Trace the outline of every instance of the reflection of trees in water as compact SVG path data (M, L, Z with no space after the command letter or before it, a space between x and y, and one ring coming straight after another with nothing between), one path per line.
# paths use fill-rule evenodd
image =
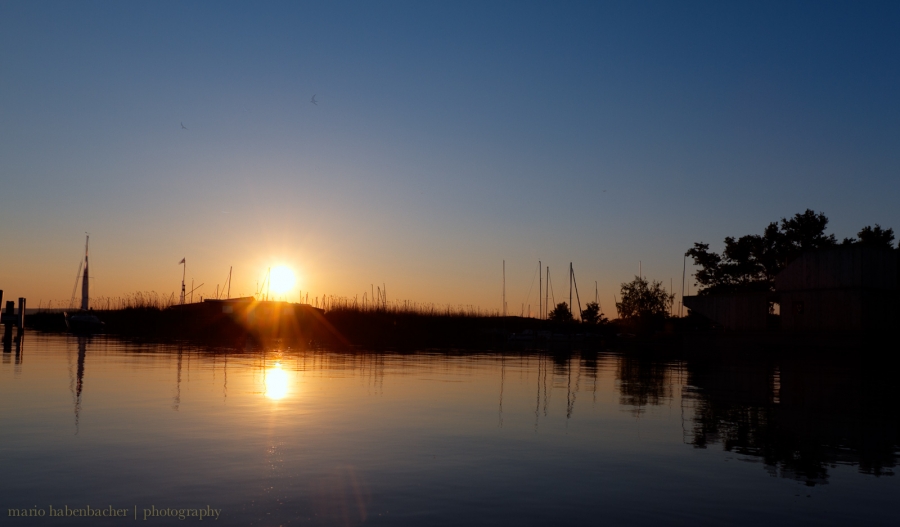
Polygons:
M896 453L900 440L900 413L895 381L886 373L892 369L854 359L848 360L808 357L803 359L755 360L748 359L692 361L687 364L688 378L683 397L692 403L694 413L691 443L700 449L719 442L728 451L761 459L771 474L804 481L809 485L826 483L829 476L829 468L841 464L856 464L862 472L875 475L890 475L896 463Z
M679 362L665 362L646 356L623 355L617 362L617 382L621 403L639 417L649 406L667 404L673 398L673 386L680 385L685 418L689 419L687 441L699 449L720 443L724 450L760 460L772 475L799 480L811 485L827 483L830 469L840 464L856 465L861 472L877 476L892 475L900 445L900 381L895 378L896 365L882 358L863 359L861 353L848 351L841 357L808 354L802 357L758 358L764 355L735 357L724 351L719 355ZM687 374L683 384L677 377Z
M648 405L660 405L672 400L672 369L669 364L646 357L623 356L619 359L617 377L620 396L620 404L630 407L632 413L636 416L642 415Z

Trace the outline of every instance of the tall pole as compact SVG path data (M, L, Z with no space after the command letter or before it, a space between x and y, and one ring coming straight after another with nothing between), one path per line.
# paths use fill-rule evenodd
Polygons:
M233 266L230 266L228 284L228 289L227 298L230 299L230 290L232 274Z
M541 296L543 291L542 284L542 275L541 277L542 269L542 263L543 262L539 261L539 267L538 271L539 279L539 293L538 298L539 302L538 315L539 313L538 319L542 318L541 302L542 302Z
M572 262L570 262L570 282L569 301L569 305L570 313L572 310L572 289L573 269Z
M682 293L682 299L681 304L679 310L679 317L683 317L683 304L685 284L686 270L686 254L683 260L683 270Z
M88 258L89 235L86 236L85 252L84 269L82 281L82 294L81 309L85 311L89 310L89 281Z
M507 316L507 307L506 309L507 304L505 298L505 260L503 260L502 269L502 305L503 317Z
M186 270L186 258L184 258L179 263L183 265L183 275L181 287L181 293L180 304L184 305L186 298L186 290L185 286Z
M545 317L549 317L549 303L548 305L550 284L549 277L549 265L546 269L546 273L548 286L544 291L545 297L544 301L545 309Z
M581 307L580 301L580 297L577 288L577 282L574 276L574 271L570 263L571 275L573 284L574 282L576 298L579 306L579 319L583 321L583 311Z

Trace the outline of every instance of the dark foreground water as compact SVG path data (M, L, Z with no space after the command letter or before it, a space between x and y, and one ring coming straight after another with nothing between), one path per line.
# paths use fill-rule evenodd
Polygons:
M900 384L893 369L854 359L703 359L662 361L630 354L546 354L358 353L280 349L237 351L202 347L128 343L107 337L82 338L28 333L20 347L5 348L0 366L0 511L5 525L105 525L213 522L228 525L797 525L900 524L900 482L893 476L900 434ZM50 517L51 509L86 511L88 506L121 516L108 518ZM185 520L157 515L169 511L185 513Z

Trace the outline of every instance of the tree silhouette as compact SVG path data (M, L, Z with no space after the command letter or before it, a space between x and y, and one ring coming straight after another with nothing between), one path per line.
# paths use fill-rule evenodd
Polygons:
M634 318L665 317L668 313L674 299L674 295L669 294L663 287L661 282L657 281L649 282L645 278L636 276L632 282L621 284L621 302L617 303L620 318Z
M565 302L560 302L550 313L550 320L558 322L569 322L574 320L571 312L567 303Z
M600 311L599 303L595 302L589 302L585 307L585 308L582 312L582 323L594 325L599 323L603 321L602 314Z
M882 229L878 223L874 227L866 226L857 233L858 239L849 238L845 238L842 243L844 245L853 244L857 244L865 246L887 248L893 248L894 233L892 228Z
M747 235L737 239L730 237L725 237L725 248L721 255L710 251L708 244L700 242L686 252L700 268L695 275L697 282L702 288L698 294L725 293L743 291L768 291L773 289L774 277L794 258L805 250L833 247L838 244L834 236L824 234L829 219L823 214L808 209L804 212L796 214L790 219L784 218L779 222L769 223L762 235Z

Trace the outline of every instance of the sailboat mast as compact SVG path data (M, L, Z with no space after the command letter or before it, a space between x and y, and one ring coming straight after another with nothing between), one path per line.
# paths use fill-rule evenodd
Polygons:
M88 259L89 239L89 235L86 236L85 255L82 283L82 292L81 309L85 311L89 310L89 278Z
M183 276L181 286L181 292L179 302L179 304L183 305L185 303L186 297L185 278L186 276L186 256L178 264L183 266Z
M503 260L503 279L502 302L502 306L503 316L505 317L507 314L506 304L505 285L505 260Z
M549 300L550 279L549 270L549 266L547 266L546 271L546 281L548 285L544 292L545 297L544 300L544 306L545 310L544 315L548 317L550 313L548 300Z

